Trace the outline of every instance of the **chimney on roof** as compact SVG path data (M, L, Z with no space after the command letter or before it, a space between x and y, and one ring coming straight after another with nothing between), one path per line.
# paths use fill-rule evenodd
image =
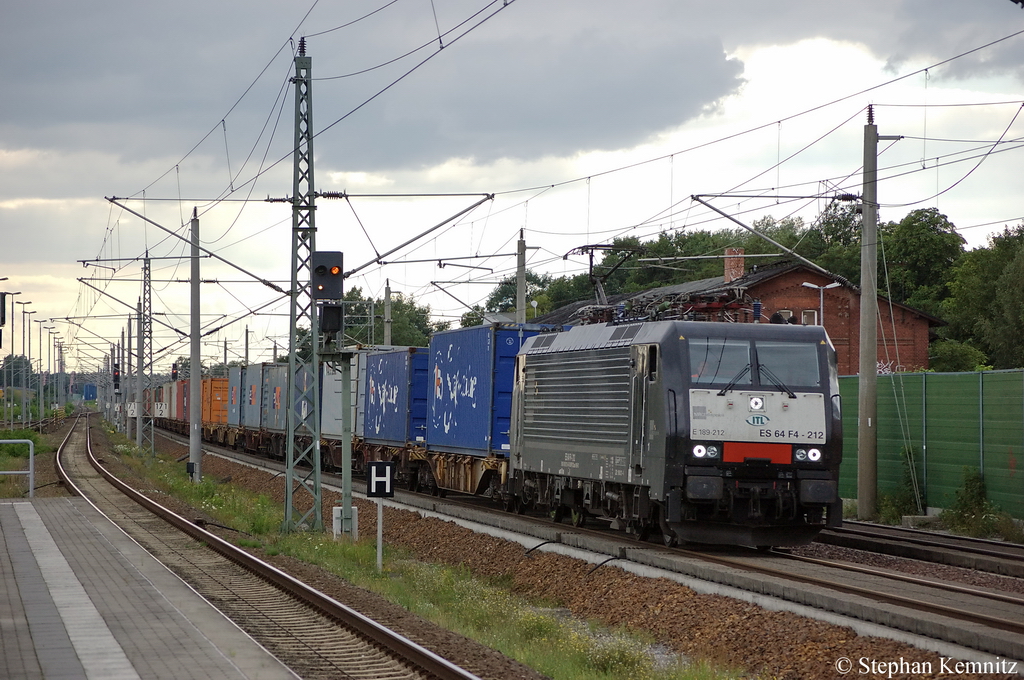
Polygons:
M724 279L725 283L729 283L734 280L743 276L745 272L744 261L744 248L728 248L725 250L724 269Z

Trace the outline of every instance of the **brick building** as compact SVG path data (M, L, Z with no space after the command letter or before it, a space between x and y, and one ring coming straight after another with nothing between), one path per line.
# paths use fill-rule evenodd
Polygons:
M652 289L638 293L609 296L607 304L573 303L536 319L543 323L587 323L607 321L628 310L631 315L662 319L684 319L750 323L759 312L759 322L768 322L776 312L791 323L818 324L820 317L835 347L840 376L858 373L860 300L860 288L840 277L827 275L803 264L790 262L756 266L746 273L742 251L732 251L725 261L725 276ZM942 323L939 319L879 296L878 361L879 373L916 370L928 367L929 330Z

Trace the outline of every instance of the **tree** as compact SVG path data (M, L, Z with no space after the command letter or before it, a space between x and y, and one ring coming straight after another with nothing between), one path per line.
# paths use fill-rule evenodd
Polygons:
M460 321L460 327L464 328L483 325L484 317L486 310L479 305L474 305L472 309L461 316Z
M26 356L8 354L4 358L0 369L10 382L11 386L26 387L31 384L32 369Z
M488 297L485 303L485 310L493 312L512 312L516 311L517 295L517 278L514 274L503 279ZM526 297L527 301L535 299L540 294L551 284L553 277L549 274L539 275L528 269L525 273L526 285Z
M861 219L856 206L848 203L833 202L825 210L819 219L815 228L810 229L797 251L832 273L854 282L859 282L860 274L860 247Z
M953 224L935 208L914 210L897 223L886 223L880 229L886 267L879 267L879 290L884 291L885 277L888 273L888 292L891 299L937 316L941 313L941 301L950 295L948 285L955 265L964 254L965 239L956 232Z
M931 370L938 372L965 372L991 369L991 366L986 365L987 359L985 353L970 344L948 339L940 339L932 343L929 350L929 366Z
M1024 367L1024 248L1020 248L1004 269L996 282L995 293L989 316L980 320L979 327L987 346L994 366L1001 368L1013 368Z
M432 333L447 329L451 322L434 322L430 320L431 307L418 305L413 297L398 293L392 295L391 305L392 321L392 344L407 346L426 346ZM378 344L383 343L384 333L384 300L365 297L359 287L354 287L345 294L345 343Z
M174 361L178 366L178 380L185 380L190 378L190 357L186 356L179 356ZM200 365L200 374L207 372L207 367L201 364Z
M557 309L567 304L587 299L594 299L594 293L587 274L583 273L572 276L564 276L554 279L548 287L545 293L549 300L549 310Z
M990 236L988 248L979 248L965 253L954 267L948 285L950 296L941 301L941 310L949 325L942 331L945 337L963 342L970 342L987 353L996 368L1011 368L1024 366L1024 353L1021 349L1024 344L1024 321L1021 317L1020 299L1024 294L1024 254L1024 223L1013 228L1005 228L1001 234Z

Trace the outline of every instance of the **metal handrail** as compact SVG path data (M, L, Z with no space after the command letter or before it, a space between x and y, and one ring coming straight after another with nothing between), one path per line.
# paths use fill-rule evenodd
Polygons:
M27 439L0 439L0 444L16 444L25 443L29 445L29 470L0 471L0 475L28 475L29 479L29 498L34 497L35 482L34 447L34 441Z

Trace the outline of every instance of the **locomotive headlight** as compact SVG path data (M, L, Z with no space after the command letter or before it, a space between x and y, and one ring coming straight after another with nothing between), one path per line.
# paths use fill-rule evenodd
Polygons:
M706 447L703 445L698 444L693 447L693 455L698 458L703 458L708 454Z
M817 462L821 459L822 455L821 450L816 448L812 448L807 451L807 458L812 462Z
M808 450L801 448L795 451L795 460L802 462L808 460Z
M720 450L717 445L708 445L706 448L707 457L712 458L716 458L719 456Z

